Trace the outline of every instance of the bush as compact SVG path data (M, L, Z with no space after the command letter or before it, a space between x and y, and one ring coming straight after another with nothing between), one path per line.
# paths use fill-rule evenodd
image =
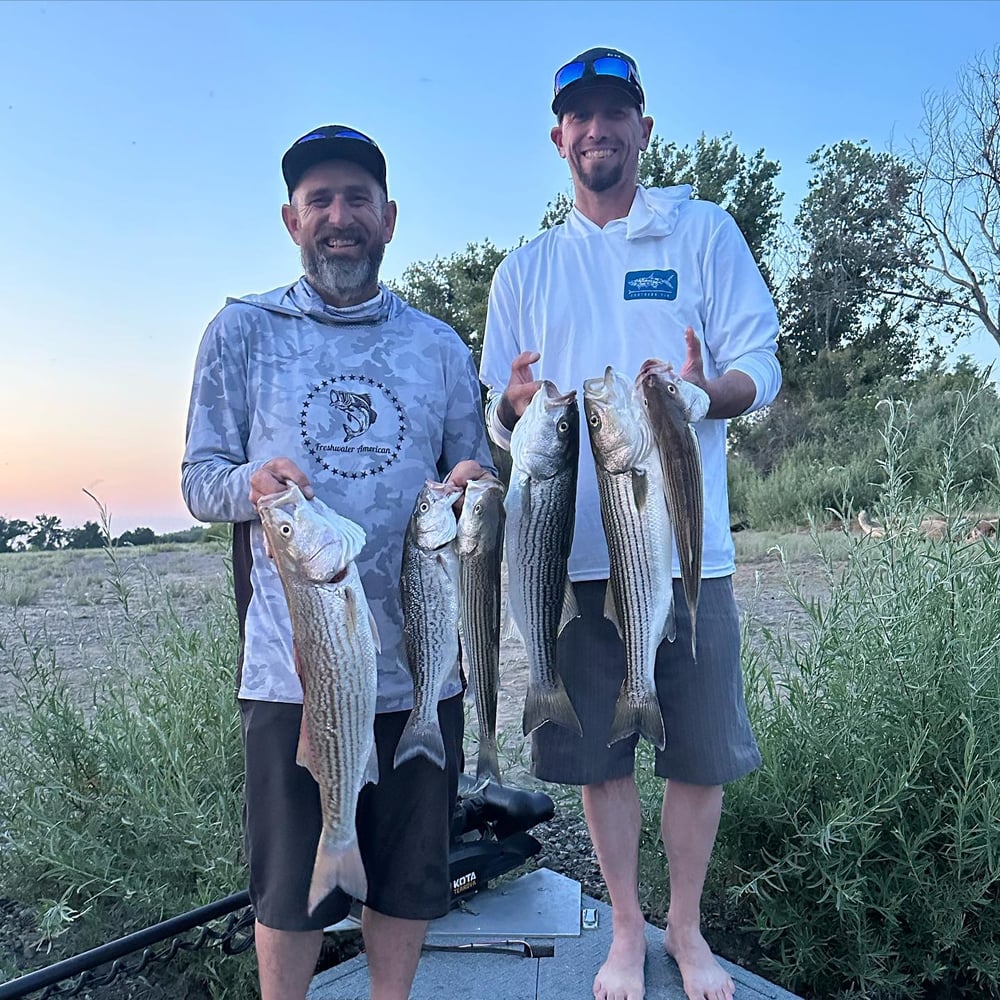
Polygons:
M0 885L5 896L38 915L36 935L43 965L227 896L246 884L241 845L242 748L232 680L236 631L231 601L219 593L208 598L200 628L186 627L174 613L166 592L152 593L153 612L137 613L126 605L127 586L119 578L110 585L126 609L126 629L110 639L109 682L86 707L72 691L42 636L5 633L0 642L0 657L17 686L16 704L0 715L0 736L6 751L0 790ZM246 996L253 991L253 964L249 957L232 958L208 947L146 971L147 996ZM14 962L0 950L0 971ZM113 576L122 571L109 548Z
M727 873L731 889L771 950L770 969L789 988L826 998L995 997L1000 975L1000 587L1000 551L994 542L963 542L969 493L945 473L932 496L912 497L910 442L918 407L886 407L886 493L880 516L888 528L885 539L852 539L843 567L828 562L831 599L824 603L801 599L811 630L803 642L775 632L745 645L748 705L764 758L764 767L728 789L715 870ZM938 440L938 468L958 468L969 447L967 415L976 413L980 398L975 389L952 400L951 436ZM955 528L950 541L929 541L918 529L926 509L939 510Z

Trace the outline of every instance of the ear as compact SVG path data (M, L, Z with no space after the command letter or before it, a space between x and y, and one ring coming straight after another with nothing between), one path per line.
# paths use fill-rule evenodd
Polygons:
M563 132L561 124L552 127L550 134L551 140L556 147L561 157L565 159L567 155L563 143Z
M301 225L296 208L291 204L286 204L282 206L282 217L284 224L290 235L293 241L297 245L301 245L299 235L301 229Z
M389 243L393 236L396 223L398 210L397 203L391 200L387 200L383 209L382 216L383 234L384 242Z
M641 117L642 139L640 146L641 150L646 150L650 140L654 124L652 117L648 116Z

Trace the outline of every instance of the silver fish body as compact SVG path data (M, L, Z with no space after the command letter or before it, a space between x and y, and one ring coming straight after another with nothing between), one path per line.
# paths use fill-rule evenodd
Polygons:
M526 736L548 720L582 735L582 728L557 669L556 642L562 627L578 613L568 575L568 560L573 536L579 451L579 410L575 390L562 394L551 381L544 380L515 426L511 438L512 473L505 503L507 517L506 546L510 614L524 640L529 666L529 674L522 728Z
M703 390L677 377L670 366L662 363L646 362L636 380L645 405L645 412L659 452L668 509L673 525L684 592L691 622L692 652L696 656L697 608L700 590L704 528L704 490L700 446L692 424L703 417L707 409L707 397Z
M655 685L656 654L663 638L674 639L672 564L672 530L665 497L659 456L641 404L629 380L609 367L602 378L587 379L584 384L584 410L597 473L602 518L610 556L610 574L606 615L616 624L625 648L626 675L613 716L609 745L637 732L662 750L667 742Z
M490 781L501 784L497 752L496 730L500 640L502 547L505 518L503 482L492 476L487 476L466 484L462 511L458 520L456 541L460 567L460 617L463 654L471 679L479 730L477 769L477 784L482 785Z
M303 689L303 715L296 761L311 771L319 788L323 824L307 901L310 914L335 887L362 901L367 897L367 880L358 845L355 823L357 798L365 783L379 781L374 735L377 686L378 639L355 560L366 540L363 528L337 514L319 500L307 501L296 485L286 491L261 498L258 504L266 545L275 562L289 607L296 665Z
M437 712L441 687L458 659L459 596L459 562L455 543L457 527L453 506L463 491L451 484L427 481L417 496L404 539L400 584L407 658L414 685L414 704L396 749L394 767L418 756L424 756L443 770L446 765L445 750Z

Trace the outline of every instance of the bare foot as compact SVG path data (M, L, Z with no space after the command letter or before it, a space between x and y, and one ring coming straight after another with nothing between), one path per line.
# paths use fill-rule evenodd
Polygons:
M646 951L645 926L643 921L634 928L624 929L615 928L611 947L607 958L595 977L593 990L596 1000L644 1000L644 970Z
M675 931L672 936L669 925L664 936L665 951L676 961L681 973L685 992L688 1000L733 1000L735 989L732 979L718 963L698 928L688 931Z

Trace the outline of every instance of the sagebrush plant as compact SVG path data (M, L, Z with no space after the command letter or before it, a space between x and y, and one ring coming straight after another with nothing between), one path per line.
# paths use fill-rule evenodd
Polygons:
M116 636L108 636L108 681L86 706L71 691L44 637L22 630L4 634L0 655L18 689L14 708L0 715L0 734L5 752L0 794L0 884L4 895L37 912L38 964L45 964L219 899L246 886L241 850L242 750L233 678L237 632L232 603L222 591L206 593L200 622L193 626L182 621L160 581L129 566L108 546L109 589L127 612ZM249 956L227 957L211 946L146 970L146 996L237 997L252 993L253 963ZM12 971L12 959L0 954L0 966Z
M933 472L922 464L920 474L936 486L928 496L913 494L910 444L918 440L921 464L928 460L917 410L901 404L883 404L884 493L876 512L886 530L884 539L853 538L844 561L827 560L829 600L800 599L810 632L802 642L776 631L744 644L748 706L764 759L762 768L728 788L713 877L726 883L770 950L770 972L785 986L819 998L996 997L1000 974L1000 600L1000 551L995 541L966 541L971 498L961 472L979 446L968 432L980 401L974 389L951 396ZM948 524L949 537L941 542L926 538L918 526L926 511L937 511ZM788 586L795 592L794 571L789 570Z

